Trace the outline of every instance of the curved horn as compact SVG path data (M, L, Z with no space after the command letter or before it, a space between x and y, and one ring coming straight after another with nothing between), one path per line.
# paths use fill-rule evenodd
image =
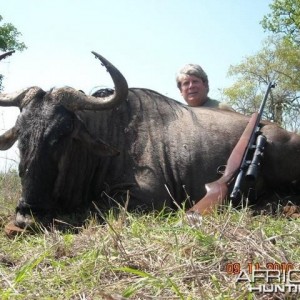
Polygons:
M21 103L26 94L28 90L28 88L20 90L20 91L8 94L6 92L5 94L3 93L0 94L0 106L13 106L20 107L21 105Z
M114 94L107 97L99 98L91 96L86 95L81 92L68 87L56 90L55 93L61 103L71 110L99 110L110 109L114 107L119 104L122 100L126 100L128 93L128 85L126 80L119 70L115 67L107 60L102 56L97 53L92 51L92 52L102 63L106 68L110 74L115 86Z
M36 87L29 87L31 88L26 88L14 93L9 93L3 94L5 93L0 94L0 106L15 106L20 108L31 99L39 92L41 91L43 92L40 88Z
M12 147L12 146L16 141L18 139L18 135L17 131L15 127L12 127L12 128L8 130L0 136L0 150L6 150Z

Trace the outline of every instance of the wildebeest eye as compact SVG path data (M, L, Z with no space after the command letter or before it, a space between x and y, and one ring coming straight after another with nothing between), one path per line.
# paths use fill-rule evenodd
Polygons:
M63 138L71 135L73 130L73 123L71 119L67 119L62 122L57 122L51 126L49 126L46 130L44 134L45 140L46 140L48 145L53 146L57 144L60 140L63 140Z
M56 143L60 140L58 139L51 139L49 142L50 147L51 146L54 146L56 144L58 144Z

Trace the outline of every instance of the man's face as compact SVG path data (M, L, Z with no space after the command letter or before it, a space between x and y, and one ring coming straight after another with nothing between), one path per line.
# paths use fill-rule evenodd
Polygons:
M182 79L181 82L181 86L180 88L181 94L189 106L200 106L204 104L207 99L208 89L207 84L206 84L199 78L195 76L191 75L188 75Z

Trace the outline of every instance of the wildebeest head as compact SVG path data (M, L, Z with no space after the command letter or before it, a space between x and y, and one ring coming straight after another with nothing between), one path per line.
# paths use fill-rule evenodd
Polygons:
M113 94L106 97L97 98L67 87L46 92L37 87L32 87L14 94L0 94L0 106L16 106L20 108L21 112L14 127L10 129L0 136L0 149L5 150L9 148L18 140L20 155L19 173L22 184L22 196L18 209L22 210L22 216L30 213L28 207L34 206L37 211L42 202L42 211L51 211L53 193L55 192L55 186L59 173L60 166L64 163L66 150L71 147L72 142L76 139L77 143L83 143L88 150L97 155L106 156L112 156L118 154L118 150L107 144L99 138L91 135L84 124L75 112L79 110L101 110L113 108L123 100L127 98L128 90L127 82L123 76L115 67L99 54L92 52L102 62L109 72L115 85L115 90Z

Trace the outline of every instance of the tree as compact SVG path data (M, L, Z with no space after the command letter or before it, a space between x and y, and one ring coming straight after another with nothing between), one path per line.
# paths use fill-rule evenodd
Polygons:
M19 42L18 37L22 35L21 34L11 23L5 23L0 26L0 49L3 51L13 50L17 50L21 51L25 49L26 49L26 45L22 42ZM3 18L0 14L0 23L2 22Z
M273 33L277 34L281 34L285 37L289 39L293 42L299 45L300 43L300 0L276 0L269 6L272 12L264 16L263 20L261 22L262 27L267 30L271 31Z
M259 51L256 55L246 57L243 62L235 66L230 66L228 76L237 76L237 81L233 86L223 90L223 95L226 101L238 111L245 114L250 114L258 109L264 95L268 82L273 81L277 83L276 89L273 89L268 99L265 111L265 118L269 120L274 121L291 130L295 130L299 128L300 122L299 110L300 106L300 48L290 41L273 36L268 38L263 45L263 49Z
M261 24L263 28L275 34L265 41L263 45L263 49L256 54L245 58L241 63L235 66L230 66L228 76L237 76L237 81L233 86L223 90L223 94L224 100L230 103L236 110L245 114L250 114L258 109L264 95L267 84L270 80L275 81L277 85L276 89L273 89L268 100L265 111L265 118L276 122L288 129L295 131L300 128L300 118L299 114L300 104L300 51L299 47L300 43L300 0L274 0L270 6L271 12L263 17Z
M24 43L19 41L18 39L21 34L11 23L3 23L0 27L0 50L4 51L15 50L22 51L27 48L25 44ZM0 74L0 92L3 88L2 85L3 75ZM1 23L3 19L1 15L0 16L0 23Z

